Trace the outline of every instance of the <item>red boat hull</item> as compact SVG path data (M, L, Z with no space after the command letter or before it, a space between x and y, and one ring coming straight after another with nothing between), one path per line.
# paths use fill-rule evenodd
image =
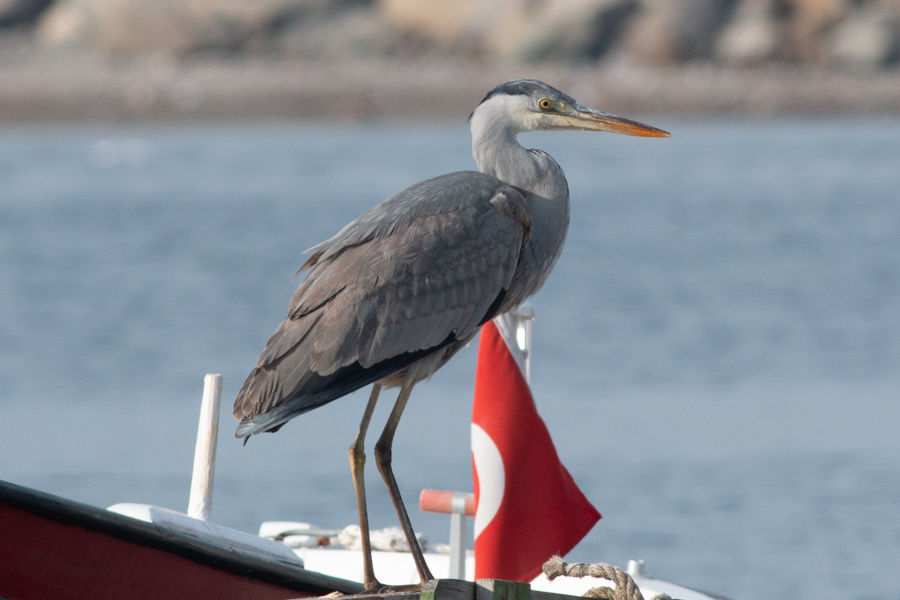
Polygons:
M317 596L336 591L355 593L362 589L358 584L268 562L257 556L241 556L239 552L179 532L165 531L154 525L0 481L0 597L10 600L68 600L213 599L217 600L238 599L271 600Z

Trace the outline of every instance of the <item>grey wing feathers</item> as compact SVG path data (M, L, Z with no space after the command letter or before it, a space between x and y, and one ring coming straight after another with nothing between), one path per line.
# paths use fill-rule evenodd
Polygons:
M243 420L237 437L280 427L287 420L393 373L449 343L473 335L508 288L530 231L530 218L522 193L489 176L472 171L447 175L417 184L362 215L331 239L311 249L312 255L306 264L313 268L291 299L288 317L276 330L237 397L234 408L235 417Z
M331 257L350 247L406 229L421 215L452 213L478 202L489 200L497 188L504 185L500 180L479 172L463 171L432 178L414 185L368 211L346 226L333 237L307 250L312 256L301 267L301 271L312 266L317 262Z

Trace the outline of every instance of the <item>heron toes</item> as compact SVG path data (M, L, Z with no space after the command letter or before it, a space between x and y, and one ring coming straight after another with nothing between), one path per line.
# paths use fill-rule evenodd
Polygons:
M374 582L365 584L365 595L382 595L398 593L420 592L428 582L428 581L417 584L399 585L389 585L383 584L375 580Z
M376 580L370 582L366 582L364 585L366 594L374 594L383 593L385 586L378 581Z

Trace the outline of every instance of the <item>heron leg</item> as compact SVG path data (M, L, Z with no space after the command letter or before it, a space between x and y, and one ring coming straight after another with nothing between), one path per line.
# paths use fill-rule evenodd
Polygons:
M387 487L415 562L418 573L423 584L434 579L427 565L422 551L416 538L403 502L391 467L392 457L392 442L401 416L411 393L414 384L409 383L402 386L400 393L382 434L375 446L374 453L377 466Z
M365 491L364 468L365 462L364 445L365 435L382 387L378 383L374 384L357 434L349 449L349 458L359 514L360 532L364 562L364 584L366 592L373 592L380 589L381 585L375 577L373 567Z

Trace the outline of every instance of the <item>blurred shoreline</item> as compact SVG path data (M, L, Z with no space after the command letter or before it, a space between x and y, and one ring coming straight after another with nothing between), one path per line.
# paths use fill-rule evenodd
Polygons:
M584 104L620 114L735 115L900 115L900 71L890 70L863 73L785 64L738 68L700 62L664 67L651 67L621 58L581 64L561 63L522 64L437 57L392 59L383 57L346 61L275 58L243 55L177 58L160 54L129 59L81 50L46 50L6 41L2 50L8 59L0 63L0 123L177 121L290 119L363 121L375 119L465 119L487 91L510 78L529 77L540 79L567 91Z

